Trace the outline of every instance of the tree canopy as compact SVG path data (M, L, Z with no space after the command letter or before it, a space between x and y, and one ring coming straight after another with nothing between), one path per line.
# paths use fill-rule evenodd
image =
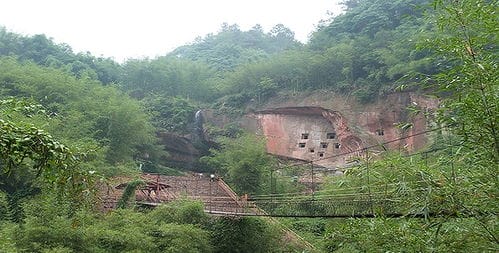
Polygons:
M148 116L144 111L139 103L113 87L102 86L100 82L90 79L74 77L60 70L49 67L42 67L33 63L20 63L14 58L5 57L0 59L0 65L2 69L0 73L0 82L2 86L0 93L0 97L7 97L30 98L40 103L50 116L50 120L41 120L37 122L57 137L68 142L100 150L106 157L106 161L110 163L127 162L132 160L142 152L157 152L137 149L145 144L154 144L156 138ZM29 122L35 122L33 118L29 118Z
M323 207L313 204L316 195L353 189L365 195L370 187L384 187L385 197L406 205L405 214L417 214L397 219L387 217L384 210L372 210L375 218L326 221L287 220L293 227L318 241L325 252L405 251L410 252L497 251L498 240L497 197L499 146L499 92L497 64L497 0L456 1L452 0L345 0L345 12L321 23L305 45L295 41L294 32L280 23L266 33L259 24L244 32L237 25L223 24L218 33L207 35L154 59L132 59L120 64L111 59L93 56L89 53L74 53L69 45L55 43L44 35L24 36L0 29L0 248L12 251L47 252L224 252L231 250L242 252L277 252L286 250L277 237L282 235L261 219L212 219L206 216L200 203L182 201L141 213L124 208L105 215L94 214L96 206L84 207L83 202L91 199L94 174L109 175L140 172L138 163L159 165L167 155L157 143L157 132L173 132L187 139L192 132L194 114L201 108L211 108L232 120L283 94L295 94L302 91L332 91L357 98L360 102L368 103L396 91L417 91L439 98L440 106L432 117L439 130L432 133L426 157L383 154L375 162L368 151L342 177L332 177L306 204L315 211ZM202 160L206 170L218 173L240 194L273 194L279 179L280 190L291 190L292 194L304 191L284 178L287 172L279 167L280 179L271 178L277 161L266 153L264 142L253 135L239 131L234 120L216 140L218 144Z

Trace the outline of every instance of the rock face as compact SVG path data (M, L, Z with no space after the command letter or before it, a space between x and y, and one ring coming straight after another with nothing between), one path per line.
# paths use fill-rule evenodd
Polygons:
M266 139L267 151L272 154L287 158L313 162L314 164L328 168L336 168L345 166L354 159L364 154L364 148L369 147L370 152L376 153L385 150L399 150L405 152L412 152L425 147L428 143L428 136L420 133L429 129L428 120L423 113L435 110L438 106L438 101L415 93L393 93L371 104L360 104L353 98L328 92L314 93L285 96L277 97L259 109L254 109L239 120L239 125L247 130L263 135ZM192 136L180 136L169 133L159 133L165 148L170 153L169 164L176 167L190 168L196 165L199 157L206 154L195 145L196 141ZM227 115L218 114L212 109L198 111L199 116L206 123L222 128L233 122ZM396 126L402 123L412 124L411 128L404 130ZM409 107L413 107L421 112L415 116L410 113ZM210 142L210 136L205 136L203 132L206 145L211 146L216 145ZM203 124L197 126L199 132Z
M367 105L359 105L353 100L339 96L324 97L324 95L296 98L291 101L285 100L268 104L267 108L247 115L243 122L242 126L252 131L262 134L266 139L268 152L279 156L308 161L313 161L315 164L329 168L340 167L362 154L364 148L384 143L387 144L369 149L374 152L386 149L397 149L409 152L423 148L428 142L428 136L418 134L428 129L427 120L422 113L412 116L407 109L410 105L424 112L435 109L439 105L437 101L412 93L395 93L373 104ZM413 126L407 130L402 130L396 126L401 123L408 123Z
M191 139L185 136L181 136L173 133L164 132L160 132L157 134L160 139L163 145L165 150L169 153L168 162L167 160L169 166L190 169L195 166L201 154L198 148L195 147Z

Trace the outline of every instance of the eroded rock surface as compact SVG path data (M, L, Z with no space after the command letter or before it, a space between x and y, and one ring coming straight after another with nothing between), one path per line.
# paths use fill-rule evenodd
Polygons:
M417 134L428 130L428 121L423 113L436 109L438 101L412 93L394 93L375 103L367 105L360 105L355 102L344 97L331 97L320 100L315 97L296 98L292 101L283 100L279 103L270 103L267 108L247 115L241 126L265 136L267 143L267 151L275 155L308 161L314 161L314 164L330 168L341 167L356 157L363 155L363 149L380 144L385 144L369 149L374 152L386 149L396 149L407 152L411 152L423 148L428 142L428 136ZM411 115L409 107L420 110L419 114ZM413 126L405 130L397 126L407 123Z

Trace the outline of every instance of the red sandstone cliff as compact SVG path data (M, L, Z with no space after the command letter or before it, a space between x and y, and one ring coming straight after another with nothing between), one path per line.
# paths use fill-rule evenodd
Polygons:
M397 93L389 95L372 104L362 105L347 97L327 94L314 94L292 97L287 99L279 98L267 104L263 109L247 115L241 125L247 129L265 135L267 142L267 149L269 153L285 157L310 161L325 167L334 167L341 166L352 158L362 154L363 148L387 142L391 143L372 149L380 151L385 148L410 152L423 148L428 142L428 137L424 135L411 136L427 130L428 121L423 114L411 115L407 108L411 106L416 107L423 112L434 110L438 105L438 101L413 93ZM408 123L413 126L405 131L396 127L401 123Z

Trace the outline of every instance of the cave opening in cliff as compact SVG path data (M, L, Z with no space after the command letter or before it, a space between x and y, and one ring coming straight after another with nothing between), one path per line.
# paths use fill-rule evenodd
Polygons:
M304 143L300 143L298 144L299 148L305 148L306 144Z
M326 149L327 149L328 145L329 144L325 142L321 142L321 148Z
M315 151L315 149L314 148L310 148L309 151L310 153L314 153Z
M336 133L332 132L333 133L327 133L327 137L326 135L327 139L335 139L336 137Z
M324 152L319 152L318 155L319 153L319 157L324 157Z
M339 149L341 145L340 143L334 143L334 147L337 149Z
M384 134L384 130L382 129L378 129L377 128L376 133L378 136L383 136Z
M302 139L309 139L309 134L307 133L302 133L301 138Z

